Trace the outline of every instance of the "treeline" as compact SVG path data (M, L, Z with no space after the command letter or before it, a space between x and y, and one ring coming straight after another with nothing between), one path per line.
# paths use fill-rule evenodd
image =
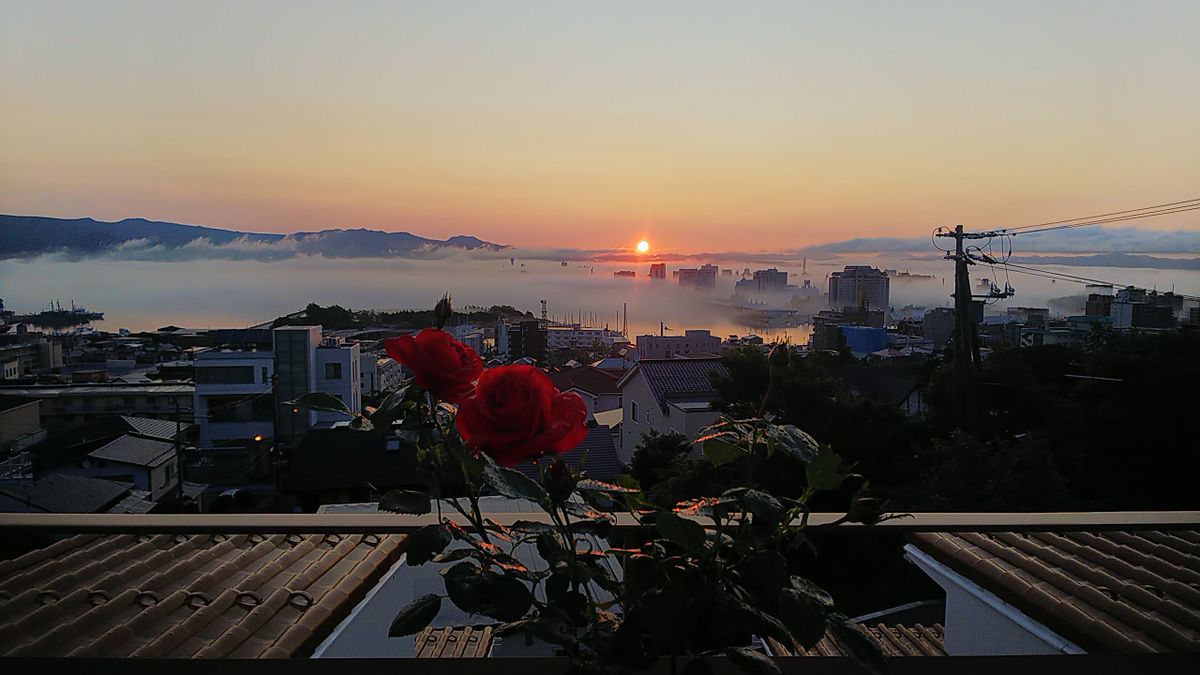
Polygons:
M1200 504L1193 482L1200 465L1196 444L1197 384L1200 380L1200 331L1175 331L1156 334L1103 334L1085 348L1054 346L996 350L984 363L980 376L981 404L979 429L973 436L956 429L950 366L933 360L920 378L928 406L927 414L907 417L901 410L849 394L838 376L844 357L819 353L793 359L773 384L766 410L783 422L796 425L839 453L868 482L871 494L888 498L893 509L911 511L1014 511L1196 509ZM655 499L665 502L721 493L729 479L728 470L716 470L704 458L689 455L681 437L649 437L633 460L633 473ZM716 380L725 413L742 418L755 415L768 387L767 355L750 347L728 352L723 358L730 375ZM804 475L781 468L770 487L785 494L804 490ZM843 508L855 485L817 510Z
M434 313L432 309L387 311L369 309L353 310L337 305L324 307L311 303L297 316L283 316L274 320L272 326L319 324L327 329L336 330L376 327L387 327L409 329L419 329L434 325ZM496 323L501 317L512 318L534 318L531 312L523 312L509 305L494 305L487 308L479 308L466 311L455 311L449 325L468 323Z

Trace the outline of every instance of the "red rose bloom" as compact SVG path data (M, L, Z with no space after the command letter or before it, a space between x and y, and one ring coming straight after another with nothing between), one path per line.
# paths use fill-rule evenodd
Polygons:
M543 454L558 454L576 447L587 435L585 402L577 394L559 392L545 373L531 366L518 365L499 367L486 371L479 379L475 395L462 402L456 420L456 427L468 445L489 455L500 464L510 467Z
M454 339L450 334L438 329L424 329L415 336L405 335L388 339L385 344L388 355L408 368L413 374L417 385L432 392L437 399L452 403L459 403L473 392L475 382L483 371L483 362L472 348Z

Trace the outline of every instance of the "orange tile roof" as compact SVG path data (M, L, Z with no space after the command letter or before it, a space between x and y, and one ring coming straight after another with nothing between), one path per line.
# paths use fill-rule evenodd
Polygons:
M910 627L899 625L886 625L881 623L874 626L863 626L873 636L883 652L887 657L906 656L945 656L944 641L944 630L942 624L935 624L927 627L919 623ZM799 656L847 656L841 648L827 633L812 649L802 649L794 655L790 649L772 639L768 639L768 643L773 653L782 656L792 655Z
M493 626L468 626L464 627L425 628L414 641L415 656L419 658L483 658L489 655L493 640Z
M288 657L307 654L324 638L401 555L403 536L351 535L78 535L11 560L0 561L0 656Z
M1155 531L983 533L922 533L912 535L917 547L1064 637L1092 652L1200 652L1200 531L1196 530Z

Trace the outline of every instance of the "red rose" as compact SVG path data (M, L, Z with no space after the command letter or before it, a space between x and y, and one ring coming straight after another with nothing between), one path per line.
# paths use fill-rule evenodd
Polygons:
M459 403L473 391L475 382L483 371L483 362L472 348L456 340L446 332L436 329L424 329L415 336L405 335L388 339L385 344L388 355L408 368L413 374L417 385L432 392L437 399L452 403Z
M520 365L499 367L484 372L480 378L474 395L461 403L456 419L456 427L468 445L489 455L499 463L509 467L544 454L558 454L576 447L587 435L585 402L577 394L559 392L545 373L531 366Z

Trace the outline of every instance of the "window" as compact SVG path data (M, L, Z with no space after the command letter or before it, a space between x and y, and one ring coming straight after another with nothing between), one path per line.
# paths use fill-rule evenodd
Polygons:
M651 413L650 409L647 409L645 419L646 424L650 424L651 422Z
M263 366L261 369L261 374L262 380L260 381L264 384L269 383L270 380L267 367Z
M337 362L325 363L325 379L330 380L338 380L342 379L342 364Z
M638 421L639 413L639 406L637 401L631 401L631 411L632 413L631 418L635 425Z

